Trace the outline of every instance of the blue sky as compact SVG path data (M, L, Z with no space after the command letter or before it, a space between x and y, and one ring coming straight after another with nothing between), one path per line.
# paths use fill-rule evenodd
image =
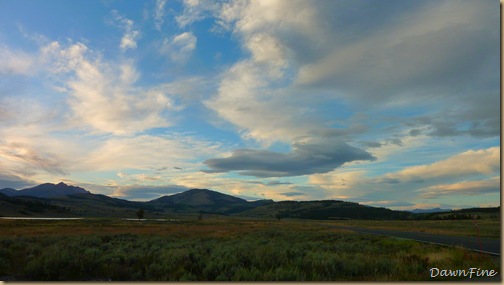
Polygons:
M496 206L500 203L500 178L499 3L495 1L374 1L370 0L334 1L163 1L26 1L0 0L0 187L22 188L42 183L63 181L94 192L132 200L147 200L193 188L206 188L238 196L279 200L339 199L396 209Z

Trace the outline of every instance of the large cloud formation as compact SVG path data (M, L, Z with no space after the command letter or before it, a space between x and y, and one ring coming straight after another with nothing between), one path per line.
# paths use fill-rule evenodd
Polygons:
M315 129L332 130L330 124L321 125L320 114L309 112L325 104L346 103L356 110L383 109L401 111L403 127L424 128L426 134L437 137L455 136L498 137L499 130L498 113L499 59L498 6L490 1L386 1L378 3L371 1L316 1L231 1L218 6L214 14L219 24L233 32L249 57L238 62L223 74L217 94L206 102L206 106L214 111L223 119L233 124L242 136L265 142L278 141L288 142ZM348 120L342 112L330 118ZM202 5L200 15L210 7ZM189 5L194 12L196 5Z
M358 160L372 160L376 159L372 155L365 151L351 146L343 142L324 143L295 143L293 146L293 151L289 153L281 153L264 150L241 149L233 151L231 157L207 159L204 163L211 169L204 172L221 172L238 171L242 175L246 175L260 177L270 177L297 176L318 173L326 173L346 163Z

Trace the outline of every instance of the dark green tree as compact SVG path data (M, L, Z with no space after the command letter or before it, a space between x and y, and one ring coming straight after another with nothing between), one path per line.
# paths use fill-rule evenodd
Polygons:
M139 219L143 219L144 217L145 211L143 209L139 209L139 210L135 212L138 218Z

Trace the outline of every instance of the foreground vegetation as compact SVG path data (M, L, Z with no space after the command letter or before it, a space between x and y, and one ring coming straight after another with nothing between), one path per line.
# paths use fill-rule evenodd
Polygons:
M488 256L467 251L463 249L423 244L412 241L358 234L332 228L310 221L223 219L206 218L202 220L158 221L130 221L107 219L96 219L65 221L34 221L0 220L0 280L69 280L80 281L101 280L122 281L129 280L168 281L193 280L272 281L277 280L318 281L357 280L365 281L428 280L430 267L461 269L473 267L499 270L499 262Z

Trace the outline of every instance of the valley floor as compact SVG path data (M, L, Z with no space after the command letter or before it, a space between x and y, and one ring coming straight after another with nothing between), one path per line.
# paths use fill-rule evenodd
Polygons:
M470 251L465 249L421 243L409 240L359 233L333 226L355 222L353 226L398 227L397 223L374 221L334 221L262 220L231 218L205 217L200 221L195 217L184 217L171 221L106 219L60 220L0 220L0 280L29 281L63 280L68 281L178 281L182 280L205 281L221 280L238 281L386 281L468 280L468 276L446 277L430 277L434 269L463 270L478 268L484 270L494 270L500 274L500 258ZM462 226L452 226L454 232L459 234L467 221L450 221ZM430 221L409 221L420 228ZM489 223L484 227L500 229L499 223Z

